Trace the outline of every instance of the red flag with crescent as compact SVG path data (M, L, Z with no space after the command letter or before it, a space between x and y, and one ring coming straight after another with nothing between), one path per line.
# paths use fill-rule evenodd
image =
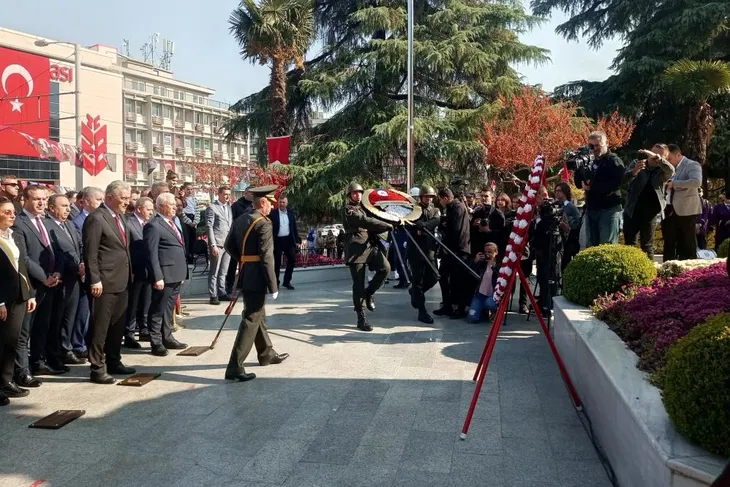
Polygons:
M11 49L0 47L0 125L6 125L14 130L0 130L0 154L38 157L38 152L28 144L25 138L15 131L22 132L36 138L49 139L50 97L50 62L48 58Z

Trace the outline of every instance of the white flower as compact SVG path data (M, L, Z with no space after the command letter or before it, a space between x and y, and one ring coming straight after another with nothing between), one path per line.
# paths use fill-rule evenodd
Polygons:
M527 213L531 212L533 208L531 204L530 205L529 203L524 206L524 212Z
M524 229L528 227L529 223L528 224L527 220L523 219L524 220L520 220L519 225L520 229Z
M528 192L527 197L530 198L535 198L536 194L536 190L534 189L530 189Z
M516 232L511 232L510 237L509 235L510 240L515 240L518 236Z
M505 273L507 276L511 276L513 272L511 268L507 268L505 271Z
M518 245L520 245L522 243L523 239L521 236L517 236L514 240L514 243Z
M517 210L517 215L521 215L525 210L523 207L519 207Z
M540 178L539 176L535 176L531 178L530 181L533 184L539 184L540 182Z
M500 278L496 281L503 287L506 286L507 282L506 279L502 278Z
M511 252L513 250L513 246L510 244L508 245L507 245L505 250L506 250L507 253Z
M509 255L509 259L513 262L516 262L517 260L517 256L515 252L511 252Z
M527 196L524 194L522 194L519 199L520 202L525 203L527 200Z

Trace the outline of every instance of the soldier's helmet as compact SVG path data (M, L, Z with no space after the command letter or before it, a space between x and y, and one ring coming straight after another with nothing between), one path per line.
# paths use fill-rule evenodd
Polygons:
M436 196L436 193L433 187L428 185L422 185L419 189L419 196Z
M348 197L352 192L364 192L364 188L358 183L354 182L351 183L350 183L347 189L347 193Z
M420 189L417 187L413 187L410 191L410 195L411 197L415 197L417 198L420 194Z

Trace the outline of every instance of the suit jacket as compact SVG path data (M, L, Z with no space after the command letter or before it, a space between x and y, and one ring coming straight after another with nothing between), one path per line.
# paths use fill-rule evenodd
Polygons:
M129 246L132 269L135 281L142 279L147 279L147 249L143 237L143 227L135 214L126 215L128 235L130 242Z
M167 284L178 283L188 278L188 268L184 243L179 240L171 225L159 213L144 226L143 234L147 255L147 270L148 280L153 283L162 280Z
M70 213L69 220L73 220L74 218L80 214L80 209L74 204L70 206Z
M85 267L87 284L92 285L102 282L104 293L119 293L127 290L131 279L131 262L129 248L129 237L123 238L110 211L104 204L87 216L83 226L82 234L83 256ZM120 222L127 236L125 216L120 215Z
M2 277L4 285L0 286L0 303L4 303L8 307L20 302L24 302L36 296L34 290L31 286L26 264L26 251L23 236L17 232L12 232L11 237L20 251L19 261L16 268L14 259L4 244L4 242L0 242L0 274Z
M270 220L264 217L255 224L243 248L243 239L247 230L257 218L262 216L258 210L251 213L246 214L236 219L225 243L225 249L236 262L240 262L243 249L243 256L258 256L260 260L256 262L252 262L243 264L239 285L244 292L265 293L271 294L278 291L277 281L275 277L272 225Z
M443 229L443 242L449 249L458 254L470 254L470 221L469 214L465 205L459 200L454 200L446 206L446 214L444 218Z
M634 213L638 199L646 184L651 184L657 197L661 210L661 214L663 217L666 204L664 189L665 183L674 176L675 170L671 163L661 158L659 167L653 168L646 168L634 176L633 171L638 161L632 162L626 170L625 177L629 182L628 189L628 193L624 210L625 214L632 218Z
M64 281L77 278L79 265L82 261L82 247L81 236L74 225L68 221L62 223L63 229L52 217L48 216L46 221L55 255L60 260L61 274Z
M23 211L17 216L13 230L23 237L24 248L26 249L25 256L25 264L31 280L31 284L35 289L44 282L49 276L55 272L62 272L62 260L56 258L52 244L46 247L43 242L42 237L33 221ZM50 243L50 229L44 216L42 221L47 233Z
M289 232L289 238L293 244L301 244L301 240L297 228L295 211L287 209ZM278 236L280 228L280 212L278 208L272 210L270 216L273 228L273 237L275 238Z
M234 222L239 216L253 212L253 203L243 197L240 198L231 205L231 208Z
M205 217L207 237L209 246L223 247L233 222L232 210L230 205L221 204L219 200L215 200L205 211Z
M77 215L72 217L72 221L73 223L76 227L79 232L82 232L85 220L89 213L85 210L84 210Z
M682 161L677 166L672 180L672 187L669 191L669 199L676 214L680 216L690 216L702 214L702 208L699 190L702 184L702 169L700 164L696 161L683 157Z

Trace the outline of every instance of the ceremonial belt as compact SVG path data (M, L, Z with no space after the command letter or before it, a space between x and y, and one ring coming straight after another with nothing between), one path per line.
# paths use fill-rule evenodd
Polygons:
M251 223L244 236L243 242L242 244L240 261L241 265L247 263L260 262L260 255L244 255L245 249L245 245L250 234L257 222L258 222L266 217L262 216L257 218Z

